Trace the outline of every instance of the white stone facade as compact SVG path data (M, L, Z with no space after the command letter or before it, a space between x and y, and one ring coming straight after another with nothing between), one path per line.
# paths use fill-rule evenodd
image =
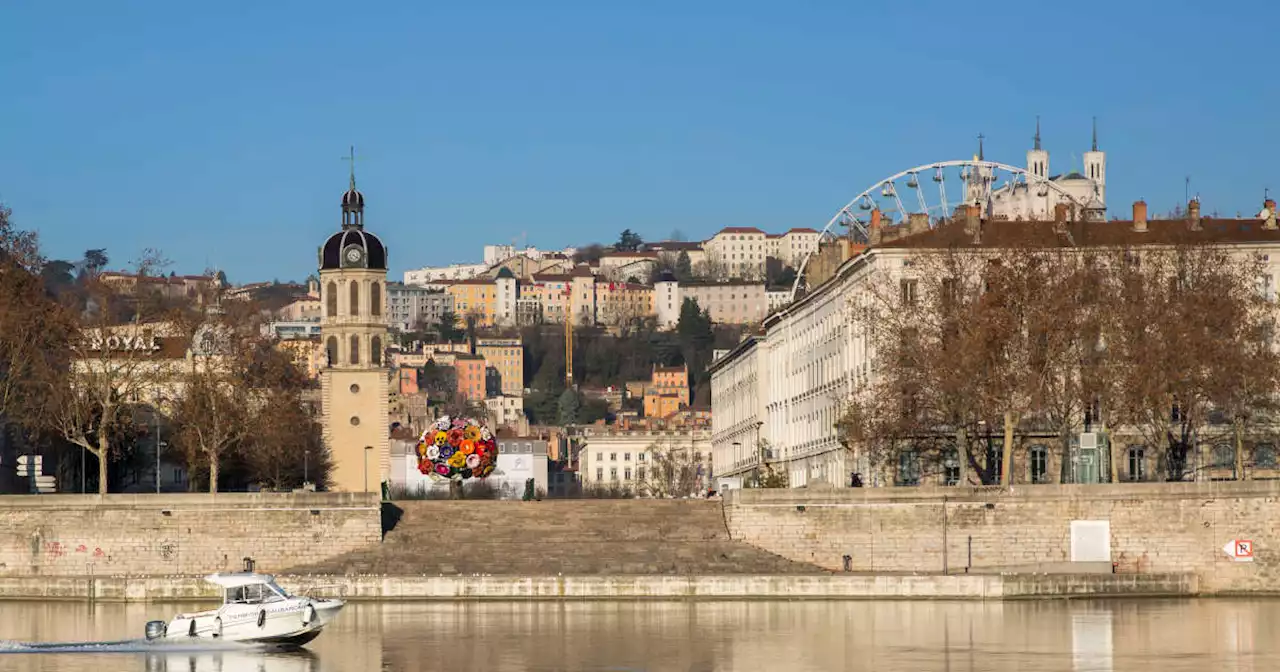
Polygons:
M1050 171L1050 156L1047 150L1041 148L1039 131L1037 127L1035 146L1028 151L1025 170L1032 176L1028 184L1008 185L995 189L991 193L989 217L1016 220L1041 220L1052 219L1056 205L1070 202L1054 189L1036 185L1036 178L1050 181L1077 202L1084 205L1086 215L1099 221L1106 218L1106 153L1098 150L1095 130L1092 148L1083 154L1082 172L1073 169L1064 174L1054 175Z
M770 448L769 463L787 474L791 488L824 483L839 486L848 485L851 472L868 472L864 465L854 464L838 439L836 426L845 404L859 386L867 383L874 354L851 320L862 287L873 267L897 276L902 270L903 251L887 249L860 255L840 266L836 280L768 317L763 324L764 336L751 339L712 365L713 453L725 476L744 475L759 467L760 456L756 449L762 442Z
M466 280L482 275L488 270L489 265L482 263L473 264L454 264L438 267L425 267L404 272L404 284L409 285L424 286L433 282L449 280Z

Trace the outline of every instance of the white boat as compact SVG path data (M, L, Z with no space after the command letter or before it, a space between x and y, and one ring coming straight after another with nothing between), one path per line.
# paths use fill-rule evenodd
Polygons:
M344 605L343 600L291 595L276 584L273 576L251 572L209 574L206 580L221 587L224 593L223 605L217 609L195 613L179 614L169 622L151 620L146 627L146 639L169 641L197 638L286 646L300 646L314 639L329 622L333 620Z

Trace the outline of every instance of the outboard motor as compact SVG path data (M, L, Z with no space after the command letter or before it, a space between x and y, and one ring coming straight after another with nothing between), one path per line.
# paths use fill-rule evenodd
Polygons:
M165 621L155 620L146 623L145 630L145 635L147 640L153 640L164 637L167 631L167 624Z

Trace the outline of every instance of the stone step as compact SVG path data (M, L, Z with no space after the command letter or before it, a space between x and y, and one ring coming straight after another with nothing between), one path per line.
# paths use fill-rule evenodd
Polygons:
M821 572L816 566L794 562L729 538L720 503L701 500L564 500L549 502L457 501L423 501L397 502L403 512L380 546L347 554L319 564L293 568L295 572L319 574L448 575L464 574L514 575L683 574L784 574Z

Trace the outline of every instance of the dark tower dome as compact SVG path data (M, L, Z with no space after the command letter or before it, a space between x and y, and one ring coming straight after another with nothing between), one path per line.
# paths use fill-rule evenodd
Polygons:
M330 236L319 251L319 270L356 269L387 270L387 249L377 236L365 230L363 220L365 200L363 194L357 190L354 172L354 149L352 148L351 160L352 164L349 189L343 194L341 203L342 226L340 231Z
M381 240L375 235L365 230L352 228L332 234L320 249L320 270L348 269L358 269L387 270L387 251Z
M364 195L354 187L354 183L352 186L343 194L342 201L342 206L344 209L362 209L364 206Z

